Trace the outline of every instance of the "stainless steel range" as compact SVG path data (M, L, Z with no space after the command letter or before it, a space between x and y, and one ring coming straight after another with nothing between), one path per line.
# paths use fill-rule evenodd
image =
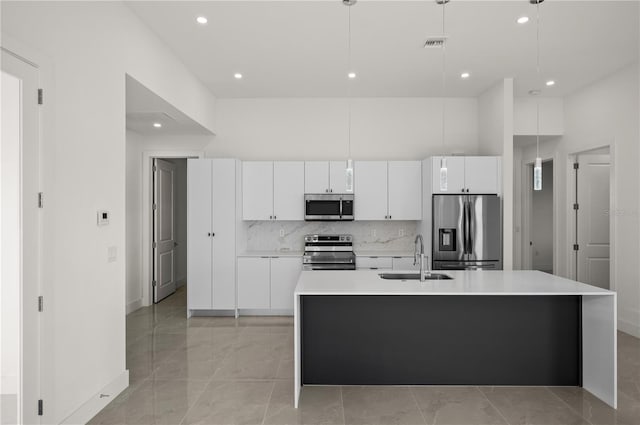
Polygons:
M355 270L356 257L353 251L353 239L352 235L343 234L339 235L305 235L305 251L303 257L303 270Z

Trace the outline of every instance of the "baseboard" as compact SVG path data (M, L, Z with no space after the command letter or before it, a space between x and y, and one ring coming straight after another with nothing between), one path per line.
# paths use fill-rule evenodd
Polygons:
M114 380L91 397L74 412L60 423L70 425L85 424L89 421L121 393L125 389L129 386L129 371L125 370Z
M176 280L176 287L179 288L186 285L187 282L186 277L182 277L177 279Z
M190 317L201 317L230 316L235 316L235 310L189 310Z
M293 310L285 309L280 310L272 309L239 309L239 316L293 316Z
M17 394L17 388L18 376L2 376L0 383L0 394Z
M143 306L142 304L142 300L141 298L139 299L134 301L127 304L126 309L126 313L127 315L134 311L135 311Z
M623 332L636 337L636 338L640 338L640 326L631 323L621 319L618 319L618 330L622 331Z

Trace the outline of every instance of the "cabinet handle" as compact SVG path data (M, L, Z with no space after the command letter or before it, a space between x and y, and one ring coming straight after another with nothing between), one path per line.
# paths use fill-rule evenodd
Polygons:
M274 215L273 218L275 220L278 218Z
M391 217L393 216L389 215L389 219L393 218Z
M469 193L469 189L467 187L466 192Z
M207 234L208 237L211 237L211 233L209 231Z
M465 188L462 188L461 191L462 192L464 193L465 192Z
M325 189L325 193L328 193L329 191L329 189Z
M271 214L269 217L270 220L274 218L273 217Z
M211 235L211 237L215 237L215 233L212 232Z

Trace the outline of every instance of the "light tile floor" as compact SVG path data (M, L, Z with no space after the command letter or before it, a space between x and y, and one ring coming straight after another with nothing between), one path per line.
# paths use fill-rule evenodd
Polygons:
M293 320L287 317L195 318L185 319L186 292L181 290L158 305L138 310L127 317L127 366L130 371L131 386L92 419L91 424L441 424L457 425L468 424L533 424L548 425L589 424L593 425L618 424L640 425L640 339L619 333L619 410L613 410L580 388L502 387L304 387L299 410L293 409Z

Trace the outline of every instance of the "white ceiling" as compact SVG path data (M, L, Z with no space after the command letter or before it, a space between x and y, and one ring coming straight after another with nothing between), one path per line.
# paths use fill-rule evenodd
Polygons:
M342 97L347 95L347 60L348 8L340 0L324 1L237 1L139 1L126 3L218 97ZM360 0L351 10L352 24L352 68L358 75L351 83L351 96L437 96L441 94L442 50L425 50L422 46L427 37L442 34L442 8L434 0L414 1L389 0L385 1ZM446 34L450 37L446 49L446 96L477 96L503 77L514 77L516 96L525 96L530 89L540 86L535 74L535 6L526 1L476 1L453 0L446 7ZM543 96L563 96L638 59L638 3L634 1L570 1L548 0L540 5L541 70L543 80L554 79L558 84L543 91ZM519 25L514 21L523 14L532 18L528 24ZM205 27L195 23L195 17L205 15L209 21ZM462 71L470 71L471 78L463 81L458 77ZM232 77L237 71L245 77L239 81Z
M126 128L147 136L172 135L211 135L212 133L150 90L133 78L127 75L126 80ZM163 126L159 129L152 125L157 122Z

